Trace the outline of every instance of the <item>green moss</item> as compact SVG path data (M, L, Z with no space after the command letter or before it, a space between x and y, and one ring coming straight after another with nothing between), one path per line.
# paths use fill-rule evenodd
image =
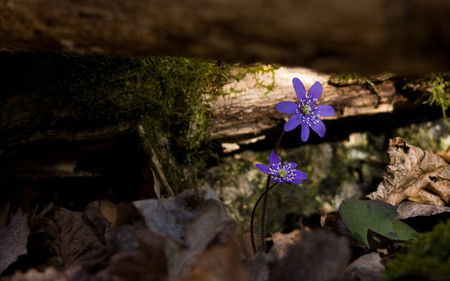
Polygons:
M352 85L356 84L361 85L369 83L372 87L373 83L370 78L356 73L341 73L343 74L339 74L331 75L326 83L338 86L345 86Z
M269 72L273 74L274 67L267 67L259 65L245 66L237 64L226 64L212 60L160 57L116 57L72 55L41 53L31 54L5 54L0 54L1 66L0 84L2 89L0 96L0 150L4 150L27 141L32 136L48 132L80 127L87 131L91 127L115 125L122 121L127 121L141 128L142 144L146 150L157 154L170 185L176 190L184 189L185 181L179 168L181 164L193 165L211 156L214 151L214 145L208 139L212 110L211 104L219 97L226 94L222 90L225 83L239 79L245 74L251 73L255 74ZM262 80L254 82L269 91L274 85L265 85Z
M438 223L431 232L421 234L417 241L409 243L407 249L406 253L399 254L393 259L388 261L386 265L385 277L391 280L398 280L402 278L423 277L434 278L431 280L445 280L449 278L450 274L450 244L448 243L450 240L450 219L445 223Z
M411 82L407 83L404 87L404 89L410 89L418 91L426 92L428 95L428 99L423 103L440 106L441 108L444 119L448 118L446 112L450 105L450 72L444 72L442 73L433 73L421 78Z
M429 106L435 105L440 106L445 120L447 116L446 112L450 104L450 72L443 72L441 73L433 73L422 77L418 79L405 81L403 88L403 90L408 90L419 91L427 94L428 98L424 103L431 105ZM393 75L387 73L376 77L369 77L354 73L343 73L341 74L331 75L326 83L339 87L341 86L358 85L367 85L378 97L380 100L376 83L392 78Z
M0 126L1 150L28 141L26 140L37 133L79 126L86 130L90 126L106 126L113 125L125 120L140 124L146 133L143 140L144 147L163 147L167 159L172 160L162 164L175 166L179 163L195 161L207 154L203 148L207 138L207 133L211 112L210 103L223 94L222 87L231 77L230 70L233 66L210 60L158 57L134 58L128 57L80 56L79 55L42 54L1 54L2 63L0 81L4 90L0 97L1 122ZM168 143L164 145L160 144L161 138L165 138ZM168 166L167 171L177 168Z
M208 133L212 112L210 104L223 94L222 85L230 79L228 72L230 66L219 65L212 61L188 59L179 59L169 65L163 58L159 58L151 69L156 69L160 73L158 96L154 102L154 107L151 112L145 112L140 121L144 133L143 144L147 149L152 148L159 155L167 174L171 175L168 179L170 185L177 191L183 190L187 180L178 168L180 164L193 164L202 161L213 153L213 148L209 142Z
M275 65L268 65L256 63L251 65L238 65L240 64L234 66L233 75L233 79L238 81L249 74L255 80L254 87L256 88L265 89L264 96L275 90L275 71L281 66ZM235 93L240 92L231 86L230 91ZM266 75L270 75L270 79L267 79Z

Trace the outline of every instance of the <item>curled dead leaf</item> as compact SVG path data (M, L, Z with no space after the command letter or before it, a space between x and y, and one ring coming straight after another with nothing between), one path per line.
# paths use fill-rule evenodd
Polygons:
M240 224L228 217L224 207L211 190L187 190L174 197L136 201L134 204L145 220L148 230L138 232L139 253L120 253L113 258L113 263L119 267L111 269L114 273L121 268L120 262L126 262L133 265L141 272L140 279L156 276L154 270L148 271L148 268L164 268L167 272L159 272L158 278L164 276L172 280L180 279L191 280L195 274L205 276L203 268L208 266L209 253L207 258L202 258L205 253L217 246L230 245L221 250L214 250L213 254L217 251L224 251L224 255L231 255L227 247L233 247L239 261L243 259L242 246L242 234ZM234 280L232 279L223 279L222 273L216 272L211 275L212 280ZM223 260L217 257L218 267L221 262L226 267L228 262L237 266L234 260ZM117 274L124 276L123 272ZM147 233L144 237L142 233ZM130 280L140 280L135 278Z
M153 280L165 280L167 276L167 266L164 251L165 237L158 234L150 230L149 229L136 231L136 237L139 244L139 251L126 251L115 254L111 259L111 265L107 268L106 272L111 275L116 276L128 281Z
M367 196L373 200L377 199L382 200L393 205L397 205L401 202L407 200L433 205L445 206L450 204L450 166L438 155L433 153L408 144L401 138L398 137L390 140L388 151L390 163L387 167L387 171L376 191Z
M62 268L63 264L61 259L60 234L54 220L53 220L40 214L30 216L29 221L30 232L27 246L30 251L27 259L36 261L38 270L50 266L57 268L57 269Z
M216 245L206 250L199 256L195 265L192 271L192 275L190 278L179 280L188 281L247 281L252 279L250 274L241 261L240 249L238 249L236 244L232 242L229 242L223 245Z
M421 216L431 216L443 213L450 213L450 207L430 205L421 203L413 202L401 202L397 207L397 219L404 219L416 217Z
M346 278L350 280L382 280L381 275L385 268L383 264L381 263L381 259L380 254L376 252L374 252L361 256L354 261L349 265L347 266L345 274Z
M285 256L274 265L271 272L271 280L278 280L295 281L299 280L303 281L308 280L334 280L343 277L345 269L350 259L350 252L346 238L339 238L333 234L325 232L321 230L312 230L304 233L301 238L300 242L290 246Z
M8 225L0 228L0 274L11 264L16 261L18 257L27 253L27 249L28 237L30 230L27 224L27 215L20 210L18 210L16 214L12 217Z
M266 253L261 251L258 251L250 261L249 259L246 265L246 266L253 278L252 280L255 281L268 281L270 276L270 266L274 262L274 258L273 257L270 253Z
M445 151L447 152L441 151L436 153L443 158L447 163L450 163L450 151Z
M49 267L41 272L33 268L23 273L21 272L17 272L4 281L8 281L64 281L117 281L117 280L103 276L97 276L91 275L79 267L75 267L67 269L64 271L57 271L55 268Z
M210 200L204 210L196 220L186 225L185 239L182 245L173 239L166 239L165 251L168 262L169 278L189 277L191 274L191 268L195 263L198 256L210 246L216 244L222 244L232 240L235 244L241 242L241 232L240 225L236 222L226 218L223 206L217 200Z
M300 241L302 233L302 230L298 229L296 229L289 233L285 233L277 232L273 234L272 233L272 238L273 244L270 250L270 252L274 257L277 260L281 260L286 254L289 247L295 244Z
M136 208L141 214L144 217L147 227L151 230L162 235L169 235L179 243L183 244L185 239L184 234L186 226L197 219L201 213L206 213L205 207L208 202L212 201L221 202L210 191L202 190L186 190L176 196L167 198L142 200L133 202ZM217 219L219 220L224 218L225 210L223 209Z
M55 214L56 223L60 231L61 256L66 266L81 266L86 269L97 266L108 259L112 253L112 237L109 236L108 222L102 214L99 202L93 202L87 206L84 212L76 212L63 208L59 208Z

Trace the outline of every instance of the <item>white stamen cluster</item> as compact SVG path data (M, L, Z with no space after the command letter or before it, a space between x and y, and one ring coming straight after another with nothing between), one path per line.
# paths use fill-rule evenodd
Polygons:
M278 172L278 177L280 178L284 178L286 175L287 173L288 172L283 169L280 169Z
M296 108L296 113L301 120L302 124L307 124L308 126L315 125L318 123L318 117L320 116L320 112L313 109L310 105L313 102L317 101L317 99L313 99L312 101L310 100L304 101L306 100L301 100L299 105L297 109Z
M293 169L292 168L292 164L289 163L283 166L281 163L276 163L278 164L274 164L269 168L269 172L272 177L273 177L275 181L282 182L280 181L287 182L291 182L294 180L295 174L294 172L297 170Z
M304 115L308 115L311 111L311 107L308 105L304 106L301 110L303 114Z

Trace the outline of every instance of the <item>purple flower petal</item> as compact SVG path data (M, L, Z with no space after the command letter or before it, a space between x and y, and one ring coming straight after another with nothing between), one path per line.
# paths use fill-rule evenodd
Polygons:
M301 119L299 114L295 114L297 115L293 115L285 124L284 127L284 131L289 132L287 131L292 131L294 129L301 123Z
M265 165L261 164L255 164L255 167L259 169L260 171L264 173L269 174L269 167Z
M278 183L280 183L284 182L284 180L280 178L272 176L272 180Z
M334 107L332 107L328 105L319 105L315 107L314 106L313 111L321 117L327 117L334 116L335 112L333 108Z
M271 167L272 165L276 165L280 163L281 163L281 161L279 157L277 156L275 152L271 152L270 157L269 155L269 160Z
M307 99L307 104L311 106L312 106L320 99L322 92L322 86L320 82L315 82L311 88L309 89Z
M296 93L297 97L299 101L304 100L305 100L306 96L306 91L304 86L302 82L298 78L294 78L292 81L294 89Z
M302 184L301 179L294 178L288 182L290 183L297 184L301 184L301 182Z
M306 174L307 173L302 172L304 171L296 170L295 173L296 173L296 177L302 180L306 180L308 178Z
M297 163L291 162L290 162L285 165L283 167L284 170L291 170L295 168L296 166L297 168Z
M289 101L282 101L284 102L277 103L275 106L278 111L282 113L292 114L296 114L296 110L298 109L298 105L296 103Z
M315 131L320 137L323 137L326 131L326 128L324 124L321 120L317 118L316 121L318 121L311 124L311 129Z
M307 175L303 172L299 170L295 170L297 171L294 171L295 175L293 180L290 182L294 183L301 184L302 179L303 180L306 180L307 179Z
M301 138L303 142L306 142L308 139L310 134L310 130L308 124L304 123L301 128Z

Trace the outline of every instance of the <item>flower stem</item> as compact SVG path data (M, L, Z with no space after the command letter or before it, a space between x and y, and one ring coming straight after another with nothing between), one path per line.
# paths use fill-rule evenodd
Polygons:
M274 151L276 154L281 144L281 141L285 133L285 131L283 130L277 142L275 147Z
M256 253L256 246L255 242L253 229L255 213L258 205L263 198L266 198L266 196L270 190L274 188L278 183L276 181L275 183L264 191L260 196L256 202L252 212L250 226L251 241L252 243L253 252ZM260 238L264 241L263 237Z
M270 186L269 188L271 176L269 175L268 174L265 191L263 194L264 196L263 206L262 204L261 223L260 233L261 241L261 250L265 252L266 251L265 244L265 216L267 204L268 196L268 192L271 188ZM257 205L256 203L252 213L251 222L251 236L253 251L256 252L256 248L254 240L253 227L253 223L254 213L256 209ZM280 146L282 138L283 138L285 131L283 130L277 142L274 151L276 154ZM274 183L274 185L272 187L276 185Z
M265 216L267 204L268 197L268 193L270 182L271 177L272 176L268 175L266 186L264 194L265 194L264 197L262 208L261 217L260 231L261 245L261 249L264 253L266 251L265 244Z

